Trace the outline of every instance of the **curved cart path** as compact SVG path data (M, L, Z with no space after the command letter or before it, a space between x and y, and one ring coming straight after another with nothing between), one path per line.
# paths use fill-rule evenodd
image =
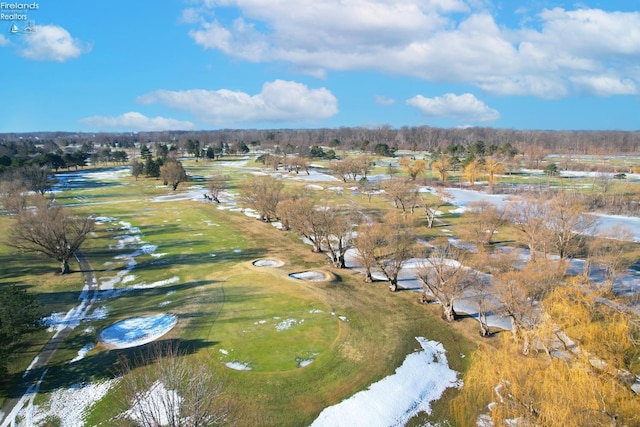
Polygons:
M0 409L0 427L7 427L13 425L18 412L23 408L25 404L37 390L47 370L47 364L60 346L69 335L74 328L67 326L54 334L52 338L46 343L35 358L30 368L23 377L12 394L13 397L7 398ZM88 291L86 297L81 300L80 304L71 310L81 309L86 313L89 311L97 295L98 287L97 281L89 264L86 258L79 251L74 254L84 278L84 284Z

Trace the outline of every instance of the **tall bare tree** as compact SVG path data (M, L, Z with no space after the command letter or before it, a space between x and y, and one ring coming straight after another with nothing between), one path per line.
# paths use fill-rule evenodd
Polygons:
M541 251L545 257L549 249L549 241L547 224L550 212L547 198L533 197L528 197L511 202L508 207L508 214L514 224L524 238L525 244L529 247L531 260L535 261L537 257L537 253Z
M17 179L2 182L2 187L0 195L0 201L2 204L3 209L12 214L16 214L26 209L29 189L21 180Z
M504 224L506 213L505 207L497 206L486 201L476 201L469 204L469 209L465 215L469 215L471 218L459 227L461 239L474 243L479 250L484 250L486 246L491 244L493 238L499 227Z
M275 178L270 176L253 176L240 184L243 201L258 212L262 221L269 222L273 219L277 218L277 214L278 204L281 199L281 191L284 186L282 182Z
M225 190L228 184L229 180L228 176L215 173L208 178L207 183L207 187L209 191L209 196L215 203L220 203L219 197L221 192Z
M10 230L7 245L22 251L40 253L61 263L61 275L69 272L69 261L79 249L93 229L95 222L92 216L81 216L68 214L60 205L47 201L44 197L40 197L36 202L34 209L28 209L20 212Z
M584 205L581 198L575 194L567 192L559 192L549 201L549 216L547 219L547 226L550 232L552 245L557 251L561 260L575 255L582 249L589 236L593 234L597 225L597 217L587 214L587 210Z
M398 178L396 179L391 179L385 182L382 187L390 200L394 203L395 207L402 210L403 214L409 211L413 213L416 205L419 203L419 195L418 188L412 180Z
M427 220L427 224L428 228L433 228L434 223L438 214L440 208L447 203L446 199L450 196L444 191L438 191L436 195L424 194L420 197L421 204L424 209L425 215Z
M376 264L375 259L376 254L375 251L379 244L383 244L379 228L382 226L378 223L374 223L369 221L362 221L358 226L356 235L353 241L357 256L365 271L365 283L371 283L373 280L372 271Z
M395 293L398 289L398 277L403 265L413 256L415 243L415 234L409 221L401 215L393 213L385 215L382 223L371 226L367 231L370 235L355 243L356 247L363 258L367 258L366 263L378 269L389 281L389 290ZM357 241L364 230L359 228ZM363 241L367 244L363 247L358 245Z
M327 225L325 215L323 211L326 207L318 204L315 200L310 197L300 197L298 198L288 198L281 202L278 211L284 212L288 228L297 233L311 242L313 252L322 252L322 244L325 240L327 235Z
M443 309L443 318L450 323L456 319L456 313L454 309L454 303L472 286L474 277L473 272L463 264L465 256L462 250L450 244L447 239L437 241L425 260L419 266L417 273L418 277L422 282L425 290L438 299Z
M352 247L354 235L353 236L354 221L353 216L349 210L341 209L337 206L327 205L323 211L326 230L325 243L331 256L335 268L346 268L346 262L345 257L347 250Z

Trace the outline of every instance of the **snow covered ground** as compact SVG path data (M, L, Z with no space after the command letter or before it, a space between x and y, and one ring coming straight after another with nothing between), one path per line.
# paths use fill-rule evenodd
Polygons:
M456 371L451 370L442 344L420 337L415 338L423 349L407 356L402 365L396 369L395 373L373 384L366 390L359 392L338 404L327 408L321 412L318 418L312 423L311 427L349 427L358 426L377 427L404 426L409 419L421 412L431 413L430 403L441 398L442 393L448 388L462 386Z

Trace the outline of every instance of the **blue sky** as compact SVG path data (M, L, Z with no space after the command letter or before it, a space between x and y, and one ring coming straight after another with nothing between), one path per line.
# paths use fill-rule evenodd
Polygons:
M640 0L571 2L536 0L166 0L103 1L43 0L34 2L0 2L0 58L2 90L0 109L0 132L57 131L132 131L237 128L305 128L355 126L484 126L519 129L640 130Z

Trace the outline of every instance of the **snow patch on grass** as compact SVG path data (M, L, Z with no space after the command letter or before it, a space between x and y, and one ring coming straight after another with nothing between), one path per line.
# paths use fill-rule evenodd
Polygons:
M169 420L176 420L180 419L178 413L182 399L175 390L168 390L162 382L156 381L147 392L142 395L137 397L135 405L124 414L124 416L144 426L148 420L152 419L159 422L159 425L169 425ZM173 415L168 411L174 411Z
M19 417L23 420L17 424L20 427L28 427L36 425L43 425L48 418L59 419L61 427L68 427L83 426L85 417L90 407L96 402L102 399L112 387L116 384L117 380L107 380L109 381L97 382L83 385L77 384L67 388L61 388L53 391L48 403L44 405L40 405L28 406L26 411L20 412Z
M71 364L83 359L94 347L94 346L93 342L84 346L78 351L78 355L73 359L69 362Z
M440 398L443 392L450 387L461 387L461 383L457 378L457 372L449 368L444 348L441 343L416 337L423 350L409 355L395 373L370 386L367 390L362 391L336 405L324 409L313 423L311 427L349 427L357 425L376 426L402 426L411 418L420 412L431 413L430 403Z
M278 331L288 330L296 324L304 322L304 320L299 321L295 319L290 318L280 321L277 325L276 323L275 329Z
M243 371L248 371L252 370L248 363L232 362L228 362L224 364L229 368L236 370Z
M168 279L158 281L154 282L148 284L144 282L131 286L131 288L136 289L148 289L160 287L166 285L172 284L180 282L180 278L177 276L175 276Z

